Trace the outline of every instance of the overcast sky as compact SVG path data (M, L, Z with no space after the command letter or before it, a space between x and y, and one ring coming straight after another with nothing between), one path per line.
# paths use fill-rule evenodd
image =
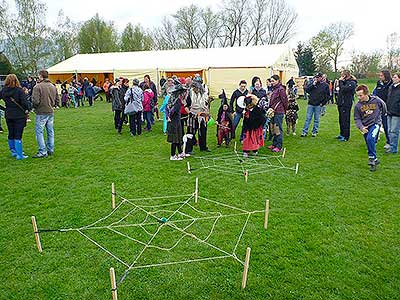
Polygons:
M305 0L287 0L295 9L299 16L296 28L296 35L290 43L295 46L298 41L306 41L316 34L320 30L331 22L344 21L353 22L355 27L355 35L346 45L347 54L354 50L361 51L372 51L376 49L386 49L386 36L394 31L400 33L400 0L386 0L376 1L369 0L359 1L343 0L327 1ZM210 6L217 9L222 1L200 0L155 0L151 1L125 0L110 1L106 0L70 0L66 1L44 0L48 7L48 24L55 24L59 10L63 10L65 14L75 21L84 21L90 18L97 12L102 17L115 23L119 30L123 29L128 22L139 23L145 27L157 26L161 21L162 17L173 13L182 6L193 4L204 6Z

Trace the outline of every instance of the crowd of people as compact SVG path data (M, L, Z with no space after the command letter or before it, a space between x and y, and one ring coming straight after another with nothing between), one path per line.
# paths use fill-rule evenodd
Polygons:
M217 126L216 134L217 146L229 146L232 139L236 139L241 143L244 157L258 154L259 149L269 142L268 148L273 152L281 152L283 148L284 132L283 124L286 119L286 133L295 135L299 109L296 84L292 77L284 87L278 75L274 75L265 82L265 89L262 80L258 77L253 77L249 89L246 80L240 80L238 88L234 91L229 100L224 90L219 96L220 106L214 120L211 115L210 104L215 99L209 96L208 88L198 73L194 77L180 78L175 76L160 79L160 93L149 75L145 75L142 82L134 78L131 84L128 78L106 79L101 89L86 78L78 81L75 77L69 84L57 82L55 86L50 82L46 71L40 71L38 83L31 77L21 86L16 76L11 74L6 79L5 87L0 94L0 99L4 99L7 125L9 134L8 141L11 154L20 160L26 158L22 148L22 134L32 108L36 112L35 132L38 145L38 153L32 157L39 158L54 154L54 109L60 106L60 97L62 107L76 107L84 106L86 101L91 106L96 95L101 91L105 92L107 102L111 102L115 129L121 135L124 124L129 124L129 131L132 136L142 135L142 130L151 131L156 120L160 120L160 112L163 112L163 131L171 145L170 160L181 160L194 154L193 148L198 145L200 151L210 151L207 145L207 129L214 121ZM386 143L384 147L387 153L397 153L400 127L400 86L399 74L392 74L385 70L380 73L380 78L372 94L365 85L358 85L356 78L345 69L339 79L332 82L328 80L326 75L318 73L311 79L304 82L304 97L308 102L305 122L300 137L307 137L313 118L312 138L318 135L320 119L328 103L335 101L338 109L340 131L337 139L342 142L349 142L351 113L355 94L359 100L354 109L354 118L357 128L363 133L368 149L368 163L374 171L379 163L376 153L376 143L382 126L385 133ZM158 98L162 98L162 106L158 107ZM44 128L47 132L47 141L44 140ZM240 129L241 119L243 124Z

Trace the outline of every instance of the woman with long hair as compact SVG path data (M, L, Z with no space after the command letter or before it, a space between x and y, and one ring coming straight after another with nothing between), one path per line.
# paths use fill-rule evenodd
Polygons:
M6 77L5 86L0 92L0 99L5 100L5 115L8 131L8 143L11 154L14 157L18 160L22 160L28 157L23 154L22 139L23 131L26 125L26 116L30 109L30 105L27 99L27 96L22 89L19 81L15 74L10 74Z

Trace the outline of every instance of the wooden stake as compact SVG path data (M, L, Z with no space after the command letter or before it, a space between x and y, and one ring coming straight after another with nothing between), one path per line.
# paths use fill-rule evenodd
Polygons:
M190 164L191 163L187 162L187 169L189 174L191 174L191 171Z
M248 170L246 170L244 176L245 174L245 180L246 184L248 181L248 173L249 175Z
M112 188L111 186L112 190L112 209L115 209L116 205L115 204L115 185L116 184L112 183Z
M286 148L283 149L282 158L285 158L286 150Z
M195 203L199 202L198 201L198 189L199 181L198 177L196 177L195 192Z
M296 169L295 173L297 176L299 168L299 163L296 164Z
M117 288L115 275L115 271L113 267L111 267L110 270L110 275L112 291L112 298L113 300L117 300Z
M265 213L264 228L267 229L268 225L269 209L269 200L266 200Z
M250 247L247 247L246 252L246 254L244 268L242 280L242 288L243 290L246 286L247 281L247 277L249 266L250 255L251 249Z
M234 152L237 152L237 143L235 140L234 147Z
M32 216L31 218L32 220L33 228L36 241L37 247L39 252L42 253L42 248L40 239L38 230L36 221L35 216Z

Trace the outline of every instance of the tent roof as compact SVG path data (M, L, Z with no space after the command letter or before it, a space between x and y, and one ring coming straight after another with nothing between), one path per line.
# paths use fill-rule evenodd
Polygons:
M50 74L71 73L100 73L113 72L116 70L153 70L157 69L161 71L198 70L212 68L230 68L253 67L267 67L272 66L292 54L290 48L285 44L277 45L255 46L249 47L210 48L204 49L182 49L176 50L154 51L123 52L90 54L78 54L48 69Z

